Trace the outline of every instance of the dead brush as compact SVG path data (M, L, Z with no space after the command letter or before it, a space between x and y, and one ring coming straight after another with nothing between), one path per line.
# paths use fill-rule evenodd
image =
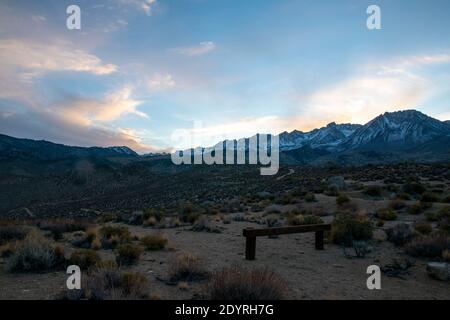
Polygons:
M30 227L26 226L15 225L11 224L12 225L8 225L0 226L0 245L7 243L11 241L23 240L30 233L31 229Z
M189 253L184 254L180 254L170 261L169 266L169 277L170 281L174 282L183 281L198 281L206 279L208 277L208 273L204 267L201 259L198 257Z
M98 264L90 270L87 276L83 279L82 290L68 290L64 291L59 295L58 299L66 299L73 300L77 299L100 300L140 300L150 298L149 289L149 282L147 278L144 274L133 272L123 272L114 261L105 261Z
M61 247L56 246L46 238L36 232L31 232L23 241L19 242L10 255L7 261L6 270L10 272L43 272L53 270L61 266L65 263L64 253Z
M91 224L88 220L82 219L57 218L59 219L52 219L38 220L35 225L42 230L51 232L52 236L53 236L54 240L59 240L63 238L63 234L65 233L79 231L84 231L88 230Z
M209 282L206 286L206 293L208 298L214 300L279 300L287 297L287 283L276 273L267 269L254 269L252 270L236 266L232 266L213 273Z

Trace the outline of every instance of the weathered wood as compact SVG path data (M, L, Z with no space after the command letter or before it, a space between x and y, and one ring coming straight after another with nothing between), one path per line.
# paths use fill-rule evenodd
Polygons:
M278 227L259 229L250 229L248 228L243 230L243 237L250 237L267 236L287 234L300 233L312 232L323 231L327 231L331 230L331 224L316 224L314 225L291 226L287 227Z
M324 250L324 231L316 231L315 234L315 249L318 250Z
M247 228L243 230L243 236L246 237L246 243L245 256L246 260L255 260L256 252L256 237L261 236L270 236L286 234L300 233L315 232L315 250L324 250L324 232L331 230L331 224L317 224L315 225L292 226L290 227L279 227L260 229Z
M245 256L246 260L255 260L256 248L256 237L246 237L246 247Z

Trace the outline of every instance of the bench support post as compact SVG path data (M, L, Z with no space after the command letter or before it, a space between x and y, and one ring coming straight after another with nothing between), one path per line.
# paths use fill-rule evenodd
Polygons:
M315 234L315 249L318 250L324 250L324 231L316 231Z
M255 260L256 244L256 237L246 237L246 243L245 256L246 260Z

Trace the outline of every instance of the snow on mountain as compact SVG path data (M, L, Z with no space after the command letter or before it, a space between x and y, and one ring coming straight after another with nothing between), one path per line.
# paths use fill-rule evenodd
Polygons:
M343 142L348 137L354 133L362 125L352 124L337 124L333 122L325 127L313 130L305 133L300 131L295 130L290 133L284 132L280 134L280 150L290 150L300 148L304 146L309 146L312 148L331 148Z
M431 140L436 137L446 136L450 135L450 127L445 123L430 117L416 110L406 110L392 113L387 112L377 117L365 125L356 130L344 143L340 145L340 149L354 149L359 147L368 148L374 148L378 147L383 148L390 145L395 145L402 148L406 148L416 144L424 143Z
M136 156L137 154L137 153L128 147L124 146L115 146L111 147L106 148L119 154L126 155L131 155Z

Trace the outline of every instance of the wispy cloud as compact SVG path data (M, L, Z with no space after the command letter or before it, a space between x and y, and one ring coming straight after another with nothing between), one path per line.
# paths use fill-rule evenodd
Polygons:
M215 49L216 47L215 43L211 41L205 41L207 42L202 42L198 45L197 46L193 46L179 47L171 49L172 52L179 54L193 57L194 56L201 56L209 53Z
M133 7L144 12L149 16L151 16L152 15L154 6L157 4L157 0L119 0L122 4L134 6Z
M420 107L421 103L431 96L436 89L436 84L416 68L424 67L434 64L441 64L450 62L450 55L440 54L436 55L408 56L394 59L389 62L360 67L352 76L337 83L320 88L308 96L299 98L299 103L304 111L292 120L297 122L302 128L311 129L308 123L317 123L320 119L323 125L331 121L363 123L386 111L394 111L403 109Z
M96 56L75 47L69 43L54 44L44 43L40 43L16 39L2 39L0 42L0 64L12 68L19 68L23 70L23 74L32 75L38 75L47 72L64 71L87 72L99 75L111 74L117 70L117 66L112 64L105 64Z
M39 24L40 23L45 23L47 20L45 16L39 15L34 15L33 14L32 19L34 22Z
M167 74L163 75L158 73L159 74L154 74L148 82L148 88L152 91L160 91L172 88L174 87L176 83L172 76L173 75Z
M134 114L140 117L148 118L148 115L137 110L137 106L141 104L141 101L134 100L131 96L132 94L132 89L128 87L124 87L124 88L106 95L103 99L99 100L95 99L88 99L82 98L73 100L59 108L62 116L68 121L87 126L98 123L110 122L115 120L126 114ZM57 112L56 107L55 110Z
M252 136L258 133L266 133L277 134L285 130L285 125L287 124L287 120L274 115L268 115L270 116L241 118L233 120L223 121L218 122L210 121L203 123L199 121L193 122L191 128L180 128L174 131L170 141L175 150L180 150L193 147L204 146L202 147L212 146L221 141L226 140L238 139Z

